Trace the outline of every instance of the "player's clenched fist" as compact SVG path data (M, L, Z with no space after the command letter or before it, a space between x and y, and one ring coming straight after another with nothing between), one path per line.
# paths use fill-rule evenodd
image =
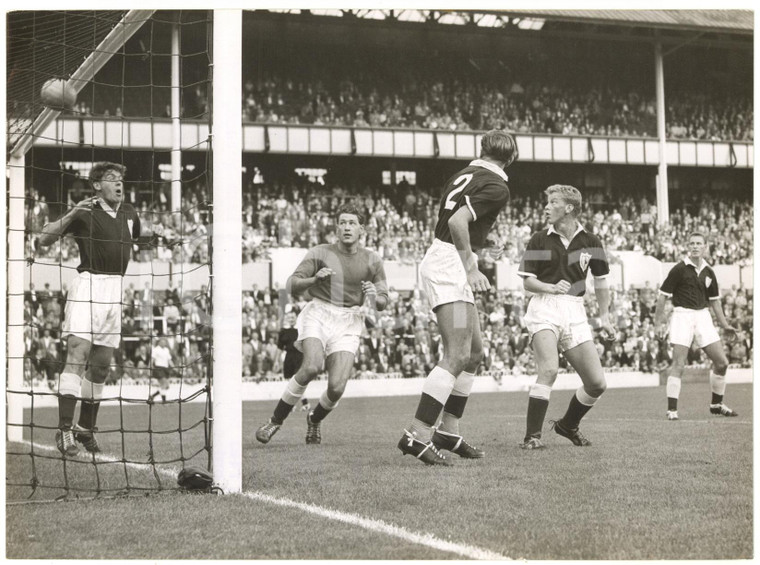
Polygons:
M361 281L362 291L365 296L377 296L377 290L374 284L370 281Z
M569 291L571 286L569 282L565 280L561 280L553 285L552 294L564 295Z
M317 272L315 276L318 281L322 281L322 280L326 279L335 274L334 270L327 267L324 267Z

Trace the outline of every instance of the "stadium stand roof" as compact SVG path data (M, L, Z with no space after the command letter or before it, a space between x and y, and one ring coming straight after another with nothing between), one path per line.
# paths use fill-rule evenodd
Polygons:
M742 33L752 33L754 29L754 19L753 12L749 10L513 10L509 10L504 13L536 18L602 24L655 27L683 30L689 29L701 31Z

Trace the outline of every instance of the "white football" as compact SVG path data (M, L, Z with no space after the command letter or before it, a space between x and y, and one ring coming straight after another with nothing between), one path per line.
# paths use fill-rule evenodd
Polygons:
M40 97L43 105L55 110L72 109L76 102L77 96L75 90L67 82L62 79L57 79L53 78L45 82L41 88Z

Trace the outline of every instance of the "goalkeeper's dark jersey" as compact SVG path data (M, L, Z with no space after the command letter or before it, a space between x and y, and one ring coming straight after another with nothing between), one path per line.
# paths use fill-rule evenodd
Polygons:
M485 247L486 239L500 212L508 203L510 195L507 183L508 177L499 167L481 159L476 159L468 166L454 175L446 182L439 206L438 220L435 230L435 238L447 243L453 244L448 224L449 219L463 206L468 207L474 219L469 225L469 233L472 250L477 251Z
M140 220L134 208L130 204L122 203L116 212L104 207L101 201L97 200L90 211L80 214L64 231L73 235L79 248L80 264L76 269L80 272L88 272L96 274L124 275L132 255L132 248L140 235Z

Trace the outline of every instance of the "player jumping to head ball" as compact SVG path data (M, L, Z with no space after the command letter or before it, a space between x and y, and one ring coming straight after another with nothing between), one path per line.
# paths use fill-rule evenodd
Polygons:
M490 289L488 278L478 270L477 252L484 248L488 234L501 211L509 201L508 177L503 170L519 157L514 137L501 130L491 130L481 137L481 156L450 178L445 185L440 203L434 241L427 251L420 265L420 275L425 293L436 317L443 344L443 357L426 377L415 416L397 444L402 453L413 455L427 465L451 465L452 461L438 450L444 449L464 458L473 459L484 457L484 451L469 444L462 437L459 426L474 380L475 373L483 357L483 347L478 316L473 293ZM440 424L435 428L440 416Z

